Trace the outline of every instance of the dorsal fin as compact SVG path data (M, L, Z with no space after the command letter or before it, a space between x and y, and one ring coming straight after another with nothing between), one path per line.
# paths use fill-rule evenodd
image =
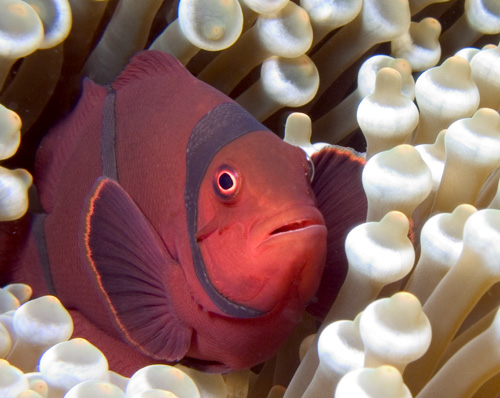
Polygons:
M168 53L152 50L146 50L137 54L130 62L112 84L113 89L118 90L136 81L144 79L145 76L160 76L167 79L170 78L175 82L180 75L186 76L190 76L194 83L196 80L186 68L174 57Z
M76 107L71 114L59 122L49 133L43 140L37 152L35 167L35 176L34 180L38 190L41 203L45 211L50 213L52 210L55 192L61 175L64 171L65 167L73 152L73 148L77 145L81 135L87 132L89 122L93 119L98 118L97 124L100 128L100 121L102 117L101 111L106 95L106 89L94 83L89 79L83 80L83 92L79 101Z

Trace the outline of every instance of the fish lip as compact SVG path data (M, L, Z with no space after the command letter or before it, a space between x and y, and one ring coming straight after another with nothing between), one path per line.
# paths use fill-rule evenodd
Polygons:
M313 205L300 205L280 211L270 217L258 221L255 226L251 229L250 236L250 243L253 249L257 249L262 245L270 242L276 239L287 236L290 237L297 234L310 233L314 233L320 231L326 231L324 219L319 210Z

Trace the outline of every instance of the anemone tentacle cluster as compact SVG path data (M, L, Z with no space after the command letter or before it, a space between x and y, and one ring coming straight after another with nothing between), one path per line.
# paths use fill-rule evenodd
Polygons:
M16 152L22 131L23 141L37 141L42 131L71 108L78 94L81 78L87 75L105 85L113 80L134 53L147 48L169 51L181 58L191 72L229 94L268 126L280 131L285 124L285 140L302 147L310 154L326 145L348 145L368 154L363 180L370 206L367 222L352 230L345 244L350 266L345 286L319 330L307 313L293 338L261 370L211 376L180 366L142 369L134 382L108 371L105 357L88 342L71 338L71 319L54 296L31 300L28 286L10 285L0 293L0 374L11 375L12 385L0 385L1 397L75 397L96 395L114 397L279 397L292 398L320 396L351 397L494 397L500 394L499 272L500 222L500 3L496 0L371 0L355 1L333 0L156 0L148 1L112 0L0 0L0 160L8 159ZM27 210L27 190L31 183L32 157L16 157L8 163L22 167L13 171L0 166L0 221L20 218ZM95 365L95 375L77 381L68 374L53 382L50 368L58 361L70 360L72 370L82 365L60 353L80 351ZM20 326L28 304L48 306L47 319L24 320L24 326L38 327L37 340ZM157 383L157 379L170 377L185 380L182 391ZM52 333L40 333L47 321ZM301 340L302 362L297 366Z
M26 212L28 208L28 190L32 182L31 174L27 170L20 168L13 170L0 166L0 221L10 221L15 220L23 216ZM21 132L21 119L16 113L0 104L0 160L8 159L15 154L20 144Z

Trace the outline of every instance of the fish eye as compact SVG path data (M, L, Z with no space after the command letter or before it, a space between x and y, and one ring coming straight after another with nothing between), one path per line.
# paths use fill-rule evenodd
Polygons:
M225 200L233 198L237 193L239 189L240 184L238 175L235 170L228 166L225 165L220 167L217 171L215 175L214 182L214 189L218 196Z

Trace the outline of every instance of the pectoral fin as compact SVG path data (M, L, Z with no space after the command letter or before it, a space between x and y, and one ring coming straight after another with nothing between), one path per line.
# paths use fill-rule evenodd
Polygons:
M132 199L117 182L106 178L99 178L96 182L87 199L80 236L81 253L92 279L96 284L119 331L126 340L145 354L156 359L175 361L181 359L186 353L190 346L192 330L181 322L176 315L171 305L166 287L168 283L168 267L172 267L174 262L157 233Z

